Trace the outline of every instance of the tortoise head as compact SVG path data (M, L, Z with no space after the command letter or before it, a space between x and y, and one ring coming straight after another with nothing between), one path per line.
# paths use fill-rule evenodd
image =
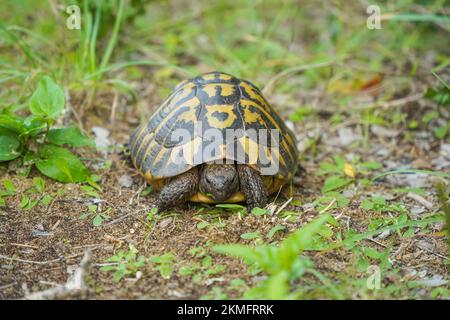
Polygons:
M230 198L233 194L239 190L239 180L235 164L204 164L200 174L200 183L199 188L202 193L211 197L215 202L222 202Z

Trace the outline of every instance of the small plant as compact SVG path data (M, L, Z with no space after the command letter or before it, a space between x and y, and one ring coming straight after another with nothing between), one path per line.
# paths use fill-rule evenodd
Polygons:
M146 257L137 255L138 251L134 246L130 244L127 252L123 251L119 251L114 255L107 259L106 261L112 263L111 265L102 266L100 270L103 271L114 271L114 281L119 282L124 276L134 276L138 270L145 266L146 262Z
M80 159L67 149L64 145L75 147L93 146L93 142L82 134L77 127L59 128L53 128L57 118L63 112L65 104L64 92L50 77L44 76L39 82L38 87L29 100L28 104L29 116L25 118L13 113L0 114L0 162L15 160L29 169L33 165L43 174L55 180L62 182L84 182L89 180L90 173Z
M369 210L383 213L384 212L397 212L401 213L406 211L405 207L402 204L395 202L388 203L384 197L375 195L370 198L368 198L364 199L361 203L361 208L367 211L369 211Z
M327 175L327 177L322 188L322 192L325 194L331 192L340 190L353 182L358 178L364 182L364 177L368 175L371 171L379 169L383 166L377 162L361 162L359 157L355 157L351 163L346 161L345 159L337 155L333 156L333 162L327 162L325 161L320 163L320 168L317 172L318 175Z
M298 257L305 250L310 249L322 228L330 217L327 213L317 218L289 236L278 246L270 245L262 245L254 247L236 244L215 246L213 249L217 252L241 258L249 265L257 265L257 267L267 273L268 277L254 288L247 292L246 297L250 298L281 299L293 298L297 295L291 291L290 284L293 281L298 279L307 272L318 275L317 271L313 269L312 261L304 257Z
M53 196L49 194L45 194L45 180L40 177L34 177L33 180L33 186L29 188L22 192L20 204L20 208L24 210L28 210L33 208L40 203L46 206L50 204L53 199ZM16 195L18 193L16 188L13 183L10 179L4 179L3 184L4 192L0 187L0 206L5 205L4 197Z
M172 274L174 270L175 256L173 253L170 252L159 256L154 256L150 258L150 261L154 264L153 269L154 270L158 270L163 278L165 279L169 279Z
M95 204L90 204L92 205L88 205L88 211L82 214L79 218L83 220L89 218L87 217L92 217L92 222L95 227L97 227L101 225L104 221L110 218L109 214L108 213L112 210L109 208L105 211L99 212L99 207Z
M2 182L3 186L3 188L0 187L0 207L5 205L5 202L4 197L11 196L15 195L17 190L12 181L8 179L4 179ZM3 189L4 187L4 191Z
M187 264L181 263L178 273L182 276L192 276L192 283L197 283L205 282L208 277L214 276L220 273L225 270L225 266L221 264L214 264L213 259L211 255L207 254L209 243L204 246L200 247L194 247L189 250L189 254L190 253L194 259L198 260L198 262Z

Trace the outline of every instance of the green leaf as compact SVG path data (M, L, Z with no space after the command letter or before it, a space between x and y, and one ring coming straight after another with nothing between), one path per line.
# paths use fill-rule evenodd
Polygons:
M82 186L79 188L82 189L85 193L87 195L94 198L100 198L99 194L96 191L93 187L86 185Z
M204 257L204 258L202 262L202 266L205 268L209 268L212 264L212 258L211 256L208 256Z
M268 238L270 239L274 236L276 232L281 231L286 229L286 227L280 224L276 225L275 227L271 228L271 229L268 233Z
M179 274L182 276L186 276L191 275L194 271L195 268L193 267L184 266L179 269Z
M280 272L272 276L267 279L265 284L267 287L266 291L269 299L275 300L280 299L284 299L288 296L289 290L289 285L288 281L290 276L288 271L284 270L280 270Z
M217 204L216 207L220 208L229 209L234 211L235 210L245 210L245 207L241 205L235 204Z
M16 190L16 188L13 183L10 179L4 179L3 181L3 185L6 190L8 193L8 195L12 195L15 194Z
M84 182L90 176L90 172L78 158L71 152L64 148L51 145L43 145L39 150L39 160L37 160L35 164L38 170L45 175L55 180L66 183L69 182Z
M25 130L23 122L25 120L15 115L0 114L0 131L1 133L2 129L6 129L14 133L19 134L23 133Z
M231 244L227 245L217 245L213 247L213 251L223 254L225 254L233 256L247 259L250 261L257 261L258 257L258 255L255 249L251 247L243 245L235 244Z
M47 140L52 143L58 145L62 146L62 145L66 144L70 145L74 147L94 146L94 142L90 139L81 133L80 129L76 127L68 127L70 128L53 129L49 130L47 136Z
M430 112L426 112L424 116L422 117L422 121L425 123L427 123L431 121L432 120L439 118L439 113L436 111L428 111Z
M374 206L373 202L368 199L364 199L361 203L360 207L365 210L372 210Z
M210 225L210 223L206 221L202 221L198 223L196 227L200 230L205 228Z
M7 161L12 160L20 156L20 153L19 149L21 144L17 136L12 132L6 129L0 127L0 161Z
M254 232L250 233L244 233L239 236L243 239L249 240L254 239L255 239L260 237L260 233L258 232Z
M97 227L101 225L103 221L103 217L100 215L96 215L93 220L93 225Z
M374 259L380 259L380 258L382 255L382 253L381 253L375 249L368 247L363 247L362 249L364 253L365 253L367 257Z
M65 102L64 92L50 77L44 76L40 81L36 90L33 94L30 99L29 109L33 115L54 119L63 111Z
M428 89L425 95L425 98L429 98L427 99L434 101L440 105L449 105L450 103L450 90L446 87L443 87L435 89L433 88L428 88Z
M312 244L314 235L319 232L322 227L327 221L330 215L329 214L325 214L320 216L296 231L283 241L281 247L280 245L277 259L281 262L286 269L290 269L291 266L303 250L307 249L310 244Z
M374 170L382 168L384 166L381 163L373 161L368 161L370 162L362 162L361 165L364 168L368 170Z
M46 206L50 204L53 199L53 197L49 195L43 195L45 196L41 199L41 203Z
M437 127L434 132L436 138L440 139L444 139L444 138L447 134L448 129L446 125L442 125L444 126Z
M256 215L254 216L268 215L269 213L270 212L266 209L261 208L257 207L256 207L252 209L251 214Z
M322 188L322 193L325 193L339 189L345 186L351 182L351 180L337 176L331 176L325 180L324 185Z
M40 193L44 192L45 188L45 181L40 177L36 177L34 178L33 179L33 183L37 191Z
M23 126L21 130L21 134L23 135L27 135L32 137L36 137L43 132L43 131L47 126L46 119L40 116L30 115L30 116L24 119L23 120Z
M29 197L27 195L23 195L21 199L21 203L20 205L22 209L26 208L29 205L30 201Z

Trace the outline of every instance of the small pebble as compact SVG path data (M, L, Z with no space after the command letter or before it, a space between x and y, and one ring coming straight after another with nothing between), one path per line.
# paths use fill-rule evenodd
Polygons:
M121 187L130 188L133 184L133 180L131 176L127 175L122 175L118 180L119 184Z

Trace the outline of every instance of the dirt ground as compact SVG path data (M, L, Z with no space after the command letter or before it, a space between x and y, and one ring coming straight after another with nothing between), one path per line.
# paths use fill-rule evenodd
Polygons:
M83 150L81 154L94 173L101 176L99 199L88 195L76 184L64 185L45 178L46 193L54 195L61 190L65 191L54 197L50 205L39 204L31 210L21 209L21 195L32 186L32 178L39 175L35 170L27 177L21 177L3 167L3 177L12 180L18 191L15 195L7 198L5 207L0 208L0 299L23 298L29 293L45 290L65 283L88 249L92 250L91 266L88 271L88 290L76 294L71 298L93 298L102 299L133 298L160 299L199 298L210 293L213 287L230 288L225 291L228 298L239 297L243 290L229 287L233 279L242 279L248 287L261 280L261 275L255 276L248 273L245 264L237 259L211 253L214 265L224 265L224 270L197 283L175 272L166 280L149 263L142 269L139 277L126 277L119 282L114 281L112 272L100 271L107 259L119 250L126 250L131 243L146 257L172 252L178 261L199 261L188 252L191 248L224 243L239 243L250 244L254 241L242 239L240 234L258 231L263 235L279 223L287 228L282 232L278 232L271 241L276 241L318 215L318 210L310 206L311 202L320 196L324 178L316 175L320 161L329 158L331 153L360 155L366 161L381 161L387 168L400 164L411 165L416 168L431 169L447 164L442 170L448 170L448 159L442 155L442 145L423 133L420 139L408 139L400 133L384 132L370 134L370 151L337 142L347 127L357 139L361 139L359 126L353 126L351 116L338 127L330 125L330 118L326 112L316 122L294 127L301 146L306 135L318 134L318 154L307 150L302 162L304 170L300 185L295 188L294 206L292 202L283 210L300 213L294 220L279 215L257 217L253 215L241 216L233 212L201 210L209 206L189 204L149 221L146 217L152 207L156 194L139 195L145 188L145 183L128 160L121 147L126 144L129 134L139 121L136 109L130 112L124 99L114 102L114 97L100 94L97 104L101 106L118 103L116 116L113 123L107 108L97 108L83 116L84 129L91 134L93 125L109 129L112 146L106 153ZM447 246L441 223L432 225L427 233L417 232L410 238L389 237L363 241L366 246L381 249L392 246L391 261L401 271L383 279L384 285L439 275L446 279ZM360 205L362 195L381 194L390 199L399 200L410 209L422 205L404 194L393 192L392 187L398 182L402 186L403 181L384 178L363 191L356 191L347 207L329 211L340 221L342 230L350 228L363 232L373 220L388 214L361 210ZM364 279L365 274L355 270L355 259L345 248L326 252L308 252L319 270L338 283L343 275L351 279ZM109 217L98 227L93 225L92 218L80 219L89 204L98 203L98 212L107 212ZM439 207L427 177L423 185L429 192L425 198L433 205L417 215L436 211ZM223 223L206 228L197 228L200 221L217 221L218 216ZM429 298L432 287L415 290L415 297ZM125 175L132 178L131 187L123 186L118 180ZM366 297L355 293L351 298L369 298L377 295L368 293ZM101 168L106 159L112 161L110 168ZM277 199L278 207L284 203L286 199ZM142 93L144 102L151 91ZM397 297L405 297L405 293L399 292ZM150 108L143 113L152 113ZM156 100L150 105L157 106Z

